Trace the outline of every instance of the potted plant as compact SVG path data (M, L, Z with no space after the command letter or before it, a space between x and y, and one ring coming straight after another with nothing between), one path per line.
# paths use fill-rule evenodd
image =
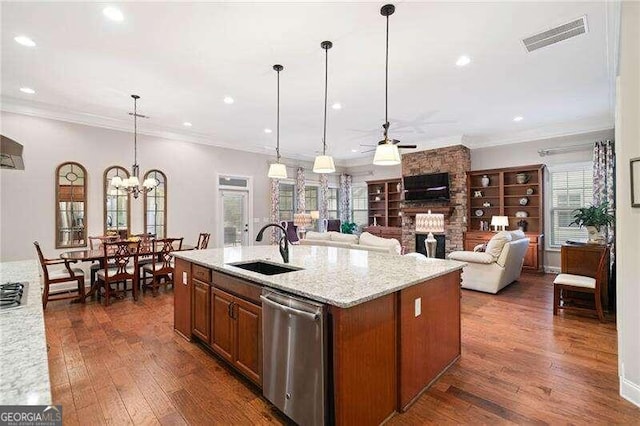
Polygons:
M341 224L341 230L343 234L353 234L357 227L357 225L355 223L351 222L345 222Z
M569 224L587 228L588 234L588 243L599 243L603 242L603 237L601 231L614 223L615 217L609 213L609 207L608 202L604 202L598 205L594 205L577 209L572 212L574 221Z

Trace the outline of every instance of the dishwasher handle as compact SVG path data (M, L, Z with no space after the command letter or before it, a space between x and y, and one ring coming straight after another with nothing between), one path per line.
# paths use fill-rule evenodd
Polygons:
M317 313L308 312L292 308L278 303L260 294L260 299L266 304L276 309L278 309L290 314L304 317L310 320L318 320L321 316Z

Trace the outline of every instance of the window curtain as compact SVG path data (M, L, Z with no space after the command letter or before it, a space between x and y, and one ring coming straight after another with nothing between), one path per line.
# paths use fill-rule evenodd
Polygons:
M319 217L319 221L318 230L321 232L327 231L324 228L324 220L328 218L328 176L325 174L320 174L320 194Z
M340 175L340 183L339 188L340 192L339 199L339 217L342 223L351 222L351 196L352 180L352 176L345 173Z
M304 170L302 167L298 167L296 171L296 210L295 208L296 213L304 213L305 209L305 179Z
M615 212L615 150L613 141L608 140L606 141L599 141L594 144L593 155L593 162L594 166L593 173L593 204L598 205L606 201L611 212ZM614 244L615 240L615 224L605 229L603 233L607 242L611 244L611 262L613 265L615 258Z
M271 187L271 206L270 217L271 223L279 223L279 179L270 179ZM278 243L281 231L277 228L273 227L270 241L272 245Z

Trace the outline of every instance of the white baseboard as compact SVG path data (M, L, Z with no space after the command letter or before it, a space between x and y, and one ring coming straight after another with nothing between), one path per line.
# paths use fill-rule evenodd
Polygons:
M620 395L625 399L637 406L640 407L640 385L634 383L626 379L622 376L620 376Z

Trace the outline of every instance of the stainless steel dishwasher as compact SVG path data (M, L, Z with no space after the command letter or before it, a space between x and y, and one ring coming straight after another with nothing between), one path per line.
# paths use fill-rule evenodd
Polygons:
M323 425L327 420L327 395L328 379L327 356L327 323L324 305L319 303L265 289L262 294L263 358L263 395L291 419L300 425Z

